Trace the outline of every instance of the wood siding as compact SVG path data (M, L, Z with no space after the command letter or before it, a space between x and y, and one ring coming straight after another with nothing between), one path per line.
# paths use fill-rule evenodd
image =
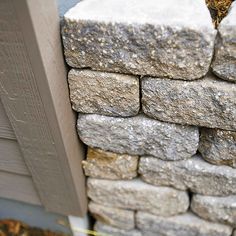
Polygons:
M25 175L27 176L31 176L31 174L29 172L23 159L23 157L18 144L17 141L13 140L4 139L0 138L0 171L5 171L17 174ZM1 193L1 189L0 191Z
M1 197L9 199L21 201L32 204L41 205L41 202L36 191L35 190L34 184L31 177L17 174L0 171L0 197Z
M13 130L9 120L7 116L1 101L0 99L0 138L12 139L15 140L16 138Z

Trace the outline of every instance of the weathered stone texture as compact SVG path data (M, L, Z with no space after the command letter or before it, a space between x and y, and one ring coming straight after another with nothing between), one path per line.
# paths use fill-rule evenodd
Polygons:
M169 0L165 1L159 0L138 0L134 2L125 0L87 0L81 2L65 14L65 21L62 31L65 55L67 63L71 66L80 68L89 67L96 70L117 72L131 74L159 76L189 80L199 78L206 74L209 68L213 53L215 35L216 33L211 22L211 18L204 1L200 0L191 1L187 0L182 0L180 4L176 4L176 0Z
M91 212L95 219L105 224L106 224L122 229L126 230L130 230L135 228L134 215L134 211L104 206L90 201L89 206L89 211Z
M188 208L189 204L189 199L188 194L184 191L180 191L173 188L165 187L158 187L147 184L138 179L130 180L116 180L116 181L96 179L88 178L88 195L94 202L108 206L120 208L125 209L137 210L141 210L149 212L158 215L167 216L174 215L185 212Z
M229 130L236 130L236 85L218 79L211 75L207 75L204 79L193 81L172 81L165 79L147 77L142 79L142 105L144 113L151 117L164 121L182 124L186 124L214 128L219 128Z
M139 158L138 156L134 156L123 154L118 154L111 152L104 151L100 149L98 149L88 148L87 159L83 161L82 162L85 173L86 176L95 177L93 178L115 179L131 179L137 176L137 171Z
M236 2L232 2L231 8L227 16L223 19L218 28L218 33L215 48L215 55L212 66L213 70L214 73L221 78L227 80L231 81L236 82L236 27Z
M114 227L104 224L100 222L96 222L95 227L94 225L94 230L98 231L97 232L105 234L104 236L142 236L141 232L140 231L135 229L131 230L125 230ZM102 234L101 236L103 236Z
M217 129L202 129L200 138L199 149L198 149L201 153L204 159L208 161L213 164L222 165L228 165L233 167L236 168L236 132L232 131L228 131Z
M194 154L195 154L198 146L199 136L198 128L194 127L171 124L151 119L143 115L127 118L118 118L91 114L87 115L79 114L77 126L79 135L82 141L89 146L96 147L118 153L127 153L133 155L152 155L165 160L177 160L189 158Z
M138 114L140 106L139 89L139 78L134 76L118 74L119 73L110 73L87 70L77 70L73 69L69 72L68 77L70 92L70 97L72 104L73 109L79 112L86 113L95 113L104 115L119 116L133 116Z
M191 213L188 213L176 216L168 217L163 217L152 215L148 213L144 212L137 212L137 224L138 228L142 231L145 236L186 236L230 236L232 232L232 227L221 224L214 223L207 221L203 220Z
M148 183L155 185L171 186L177 189L184 190L189 189L193 192L205 195L220 196L225 196L233 194L236 194L236 170L230 167L226 166L218 166L210 164L199 157L201 156L195 156L192 158L187 160L179 161L166 161L160 160L156 158L150 157L141 157L139 167L139 172L143 180Z
M228 224L234 227L236 227L236 195L234 195L226 197L217 197L198 195L194 195L192 199L191 205L191 209L198 215L203 218L214 222L219 222L224 224Z

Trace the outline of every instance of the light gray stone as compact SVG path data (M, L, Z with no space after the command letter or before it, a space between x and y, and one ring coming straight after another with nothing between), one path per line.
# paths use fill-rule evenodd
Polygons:
M236 82L236 2L233 2L229 11L228 15L223 19L218 28L218 33L215 48L215 55L212 66L213 72L218 76L223 79L231 81Z
M86 113L93 113L105 115L118 116L133 116L138 114L140 106L139 89L139 78L134 76L128 75L124 75L116 73L111 73L94 71L90 70L77 70L73 69L69 71L68 77L70 92L70 97L72 104L73 109L79 112Z
M236 130L236 84L232 84L218 79L212 75L207 75L204 79L193 81L172 81L164 79L147 77L142 79L142 105L144 113L151 117L164 121L182 124L185 124L230 130Z
M85 175L88 176L96 178L113 179L131 179L137 176L137 172L139 157L137 156L133 156L125 154L119 154L111 152L104 151L100 149L92 148L89 147L88 150L87 155L87 159L82 161L84 172L85 170Z
M130 210L121 209L117 208L104 206L100 204L97 204L93 202L90 202L88 208L89 206L89 211L91 212L95 219L105 224L111 225L111 226L126 230L131 230L135 228L134 215L134 211Z
M233 236L236 236L236 230L234 230Z
M117 228L104 224L100 222L96 222L95 227L94 225L94 230L95 230L100 233L102 233L101 236L142 236L141 232L140 231L135 229L131 230L125 230Z
M232 232L232 227L221 224L214 223L207 221L201 219L190 212L185 214L169 217L163 217L152 215L148 213L144 212L137 212L137 224L138 228L142 231L144 236L155 236L153 235L160 236L230 236Z
M208 161L213 164L222 165L228 165L232 167L236 168L236 132L232 131L228 131L217 129L202 129L200 138L199 149L198 149L201 153L204 159Z
M217 197L198 195L194 195L191 202L191 207L192 211L204 219L225 224L228 224L234 227L236 227L236 195L229 196L225 197Z
M176 4L176 0L134 0L87 0L80 3L66 13L64 25L62 31L65 55L66 61L70 66L80 68L89 67L96 70L118 72L130 74L160 76L189 80L199 78L206 74L209 68L213 54L214 42L216 32L212 24L209 12L203 0L197 0L193 1L185 0L181 0L181 4Z
M84 143L92 147L96 147L118 153L127 153L131 155L152 155L164 160L177 160L189 158L194 154L195 154L198 147L199 135L198 128L196 127L184 126L162 122L140 115L128 118L119 118L104 116L93 114L80 114L78 118L77 127L79 136Z
M186 190L188 189L195 193L206 195L219 196L225 196L229 195L236 194L236 170L230 167L226 166L220 166L212 165L205 161L199 156L195 156L192 158L187 160L179 161L166 161L160 160L156 158L150 157L141 157L139 165L139 172L143 180L148 183L159 186L171 186L181 190Z
M188 194L184 191L177 190L173 188L167 187L159 187L153 186L143 182L139 179L127 180L118 180L114 181L110 180L95 179L89 178L87 183L88 187L88 195L94 202L108 206L120 208L125 209L137 210L141 210L149 212L158 215L167 216L174 215L185 212L188 208L189 204L189 199Z

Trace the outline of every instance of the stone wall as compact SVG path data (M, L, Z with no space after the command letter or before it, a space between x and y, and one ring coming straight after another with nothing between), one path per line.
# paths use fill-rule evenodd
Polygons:
M87 191L90 200L89 209L96 220L95 229L107 235L130 236L152 236L156 235L169 236L231 236L236 228L236 69L236 1L232 4L229 14L221 23L218 30L214 29L209 12L203 0L187 1L163 0L84 0L65 14L62 34L66 62L71 68L68 78L72 108L79 113L77 128L80 139L88 146L87 159L83 161L84 172L88 176Z

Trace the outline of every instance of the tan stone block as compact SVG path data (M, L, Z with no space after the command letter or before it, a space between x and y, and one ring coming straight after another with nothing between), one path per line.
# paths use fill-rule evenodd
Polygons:
M106 206L92 202L90 202L89 205L89 211L91 212L95 219L105 224L111 225L111 226L126 230L130 230L135 228L134 215L134 211L130 210L122 209L111 207Z
M96 178L113 179L131 179L137 176L137 172L139 156L133 156L124 154L124 155L106 151L100 149L92 148L88 147L87 159L83 161L83 166L85 173L86 176L88 176Z
M139 78L136 76L113 73L101 72L89 70L81 70L71 69L68 75L68 79L70 92L70 97L72 104L73 109L79 112L84 113L94 113L103 115L116 116L120 116L124 117L131 116L138 114L140 107L139 82Z

